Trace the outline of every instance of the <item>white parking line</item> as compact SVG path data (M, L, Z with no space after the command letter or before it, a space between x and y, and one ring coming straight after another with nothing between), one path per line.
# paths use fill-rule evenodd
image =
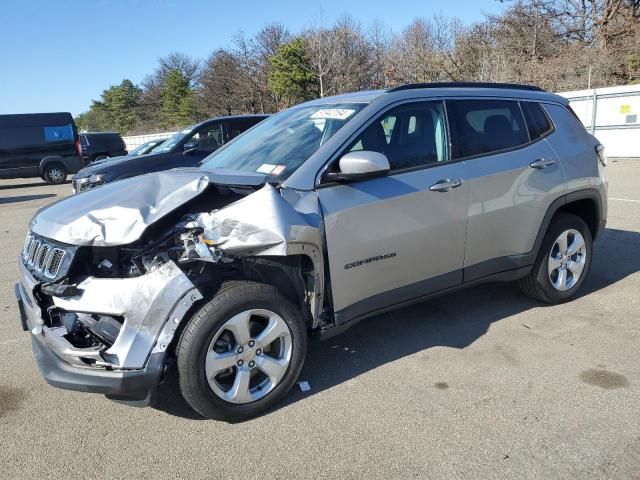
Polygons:
M640 200L631 199L613 198L609 198L609 200L619 201L628 202L640 203Z

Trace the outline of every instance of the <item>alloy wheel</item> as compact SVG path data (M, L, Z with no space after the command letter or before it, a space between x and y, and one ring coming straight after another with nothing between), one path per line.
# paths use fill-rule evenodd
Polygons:
M49 180L53 183L60 183L63 181L64 177L64 172L60 169L56 167L49 169L48 174Z
M227 320L214 336L208 347L205 362L205 373L210 387L217 396L230 403L245 404L261 399L275 388L287 372L292 354L292 343L291 332L285 321L278 315L270 310L260 309L251 309L240 313Z
M555 241L551 249L548 260L548 271L549 279L553 287L559 291L565 291L574 287L582 275L585 268L587 259L586 244L585 239L579 231L574 229L568 229L561 233Z

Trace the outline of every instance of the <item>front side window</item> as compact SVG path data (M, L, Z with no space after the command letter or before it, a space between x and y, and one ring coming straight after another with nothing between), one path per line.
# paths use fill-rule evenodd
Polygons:
M287 110L266 119L235 140L206 158L201 167L205 169L226 169L261 173L282 180L288 177L298 168L367 104L346 104L304 105Z
M505 100L452 100L447 102L448 115L453 134L453 158L461 158L492 153L522 145L529 142L529 138L518 102Z
M208 152L213 152L223 145L224 142L222 124L220 121L199 130L192 138L187 141L187 144L191 145L199 151Z
M190 127L177 132L173 135L155 147L151 152L154 153L165 153L173 151L178 143L182 141L188 134L192 133L192 127Z
M399 106L392 109L375 121L362 132L351 145L348 151L368 150L385 154L389 161L391 171L424 166L447 160L448 156L448 144L446 124L443 102L419 102Z

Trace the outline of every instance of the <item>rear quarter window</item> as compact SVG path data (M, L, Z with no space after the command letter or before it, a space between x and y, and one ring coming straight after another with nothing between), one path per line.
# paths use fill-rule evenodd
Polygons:
M552 124L540 104L535 102L521 102L521 106L524 114L531 140L534 140L542 137L549 133L553 128Z

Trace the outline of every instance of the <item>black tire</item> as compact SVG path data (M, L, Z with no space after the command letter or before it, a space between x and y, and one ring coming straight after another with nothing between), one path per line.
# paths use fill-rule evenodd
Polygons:
M549 304L557 304L565 302L571 299L581 287L587 277L591 265L593 246L591 231L585 221L576 215L560 212L554 216L543 239L538 256L530 274L519 281L519 286L525 294L533 298ZM554 287L549 276L548 259L557 238L564 232L571 229L577 230L584 238L586 249L584 268L577 281L572 287L565 291L558 290Z
M176 348L180 389L184 398L195 411L208 418L229 421L237 421L253 417L267 410L281 400L295 384L303 365L307 348L307 330L300 310L271 285L248 281L231 281L225 283L211 300L196 312L185 327ZM279 315L286 323L291 333L292 345L291 359L286 372L274 389L263 397L253 402L241 404L231 403L216 395L207 380L205 372L205 357L210 344L217 332L232 316L249 309L267 309Z
M47 184L56 185L64 183L68 174L64 166L60 163L50 163L45 166L42 177Z

